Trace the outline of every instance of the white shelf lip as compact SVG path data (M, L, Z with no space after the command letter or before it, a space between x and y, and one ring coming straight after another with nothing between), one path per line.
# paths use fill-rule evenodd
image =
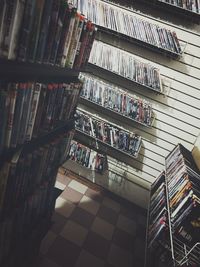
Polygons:
M137 158L140 150L141 148L142 141L141 140L140 145L137 153L134 154L136 155L133 155L122 150L116 148L107 143L106 143L101 140L90 135L89 134L82 131L76 128L74 129L81 134L87 135L89 137L93 139L98 143L99 142L109 147L122 153L132 158ZM97 148L96 148L97 150L99 149Z
M106 71L113 74L123 78L129 81L133 82L133 83L148 89L155 92L159 94L163 94L164 95L163 89L163 85L161 81L161 74L159 80L160 82L161 90L154 89L154 88L144 84L138 82L127 77L123 76L118 73L111 71L96 64L89 62L88 63L89 65L97 67Z
M98 106L99 107L103 108L104 109L112 112L120 116L128 119L132 121L142 125L146 127L151 128L153 125L155 118L155 116L152 117L151 124L151 125L146 124L136 120L132 119L132 118L122 114L122 113L116 111L112 109L107 108L97 103L86 98L82 96L80 96L81 100L82 98L83 100ZM154 113L152 114L154 115Z

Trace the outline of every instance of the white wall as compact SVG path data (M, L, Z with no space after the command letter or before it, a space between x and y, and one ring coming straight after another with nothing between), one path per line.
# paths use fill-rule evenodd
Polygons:
M143 188L149 189L150 184L154 181L156 177L164 167L164 159L177 143L181 143L191 151L196 139L200 132L200 39L200 26L188 24L190 26L174 25L169 22L140 14L136 15L172 30L176 31L178 37L183 45L186 45L184 54L181 59L173 60L165 57L165 56L137 46L122 40L115 40L114 44L138 56L146 59L160 69L161 74L164 84L170 88L165 87L168 91L168 95L164 96L156 94L147 90L141 90L129 82L123 86L133 91L133 93L145 98L152 103L156 118L153 127L149 129L134 123L129 125L104 115L102 117L112 121L117 124L141 135L143 139L142 147L138 159L134 160L133 167L126 167L128 179L143 187L140 187L129 182L124 182L122 186L110 185L109 189L116 192L143 207L147 207L148 191ZM114 39L106 35L101 34L97 37L111 44ZM92 112L91 107L89 110Z

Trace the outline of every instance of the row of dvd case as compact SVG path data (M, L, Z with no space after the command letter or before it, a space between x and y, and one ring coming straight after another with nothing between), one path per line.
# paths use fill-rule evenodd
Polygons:
M196 13L200 13L200 1L198 0L159 0L157 1L162 2L176 6Z
M14 0L8 1L2 0L0 3L0 56L9 59L17 59L21 61L25 61L43 63L65 67L73 68L79 68L84 66L88 60L94 37L96 31L95 26L82 15L64 0L27 0L23 1L19 0Z
M86 99L106 108L114 111L147 126L151 126L153 119L153 114L152 107L151 103L143 99L137 97L128 93L122 89L114 85L104 81L94 76L86 74L81 73L80 77L83 82L83 87L80 94L82 98Z
M142 62L137 59L130 53L113 46L104 43L100 41L95 40L90 54L89 63L93 64L99 67L107 70L125 78L133 81L144 86L162 93L162 83L160 75L159 69L150 64Z
M78 110L77 109L75 120L75 128L92 136L98 140L102 141L102 142L106 143L115 148L136 157L138 155L141 145L142 140L141 137L136 134L130 133L125 131L114 125L112 125L106 122L90 116L90 115L82 111Z
M170 214L172 225L172 230L175 236L184 243L192 247L196 243L200 241L200 179L200 175L199 171L195 165L194 161L191 157L190 152L185 151L181 145L178 145L166 159L166 175L168 187Z
M165 172L161 172L161 173L153 184L151 188L150 202L149 206L148 231L147 233L148 237L148 249L151 249L151 251L155 250L157 247L167 235L168 223L167 202L166 194L165 179Z
M103 155L81 144L73 140L71 143L71 145L69 155L70 159L89 169L94 170L99 173L103 173L104 170L105 172L107 161L106 156Z
M119 6L112 5L112 3L108 3L104 1L98 0L70 0L85 16L92 21L97 25L122 34L139 40L150 44L159 48L171 51L175 53L181 53L181 49L180 44L175 31L171 31L165 28L150 22L135 15L133 12L123 9Z
M29 82L25 83L2 83L0 86L0 113L5 115L0 117L0 153L5 149L12 147L13 148L20 144L22 144L29 140L63 125L66 121L70 119L75 108L82 84L80 83L53 83L43 84L35 82Z

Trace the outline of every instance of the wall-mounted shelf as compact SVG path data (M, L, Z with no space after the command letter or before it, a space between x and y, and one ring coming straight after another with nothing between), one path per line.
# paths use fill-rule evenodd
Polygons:
M96 40L93 45L90 56L89 61L90 64L97 66L108 71L133 82L147 88L157 92L162 92L162 82L160 74L160 70L154 65L144 61L139 57L134 56L129 52L117 47L114 48L113 45L107 44L101 41Z
M194 22L199 24L200 22L200 13L195 12L191 10L184 8L175 4L172 4L164 1L158 0L152 0L154 1L148 0L136 0L145 4L147 4L155 6L155 7L164 11L170 12L177 15L177 16L182 17L186 19L190 22Z
M149 43L143 42L143 41L130 36L124 35L126 34L120 33L115 31L104 27L98 26L98 31L104 33L108 33L112 35L127 41L129 42L145 48L147 48L156 53L162 54L163 55L169 58L174 59L178 59L182 56L182 52L180 53L173 52L165 48L165 49L151 44Z
M167 12L174 14L176 14L178 17L187 19L188 22L200 23L200 13L184 8L175 4L168 3L168 2L160 0L134 0L137 2L143 7L145 7L147 4L149 7L156 8L159 10L161 10L166 13ZM129 8L134 8L133 3L132 1L128 0L123 1L119 0L117 2L128 7ZM113 0L109 2L115 2L117 1Z
M111 34L116 35L120 38L126 39L128 41L144 47L171 58L179 58L182 52L179 46L179 41L178 43L177 37L172 34L167 32L167 29L163 28L159 28L158 30L165 31L165 34L170 35L170 36L166 38L166 42L163 46L163 42L158 40L159 38L163 40L163 37L160 36L155 24L148 22L148 20L145 21L145 18L138 18L136 12L121 5L117 4L112 1L93 1L93 5L87 5L87 1L84 6L82 3L81 6L79 1L72 0L73 4L77 7L79 11L87 17L87 18L95 23L99 31L106 32L108 31ZM152 32L156 34L156 38L146 37L144 26L150 27ZM135 29L131 32L128 27L129 24L135 25ZM121 10L126 16L126 18L120 15ZM102 20L103 15L109 18L106 20ZM137 32L144 33L144 36L140 36L143 35ZM98 14L94 12L98 9ZM143 24L143 20L145 22L142 26L139 24ZM130 19L128 24L127 19ZM167 41L169 37L170 41ZM120 26L122 23L122 27Z
M129 132L124 129L120 128L119 127L119 126L115 124L111 124L107 121L105 121L99 118L94 117L91 113L88 113L80 109L78 109L76 113L75 120L75 129L85 133L88 134L93 137L98 141L98 140L110 145L115 148L126 153L131 155L132 156L137 157L141 146L141 136L138 135L132 132Z
M122 76L117 73L115 73L99 66L95 65L89 62L86 68L86 72L91 73L91 74L96 75L102 78L102 79L106 79L106 77L111 76L113 77L113 79L117 78L117 79L119 78L125 82L127 81L132 83L134 86L145 90L152 91L153 93L165 95L161 86L161 91L159 91L155 89L154 88L143 84L127 78Z
M125 163L127 163L127 157L128 155L128 158L136 159L138 155L139 154L135 155L136 156L130 154L125 151L123 151L111 146L111 145L93 137L88 134L76 129L75 135L74 136L74 140L75 140L95 150L100 153L105 154L106 154L121 161ZM141 144L140 146L138 151L140 151ZM126 154L126 157L123 156L125 156ZM130 163L129 165L131 165Z
M151 125L148 125L139 121L135 120L130 117L124 115L118 112L113 110L113 109L106 108L103 106L97 103L85 98L81 96L79 99L79 103L90 107L96 110L96 111L100 111L104 113L105 115L109 115L109 114L115 117L115 119L118 119L123 122L125 121L123 120L127 120L128 123L136 123L143 126L148 127L146 128L151 128L153 125L154 124L155 116L152 117L152 121Z

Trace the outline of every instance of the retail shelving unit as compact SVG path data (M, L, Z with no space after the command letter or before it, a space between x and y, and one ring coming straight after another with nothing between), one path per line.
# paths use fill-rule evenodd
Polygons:
M198 223L199 221L199 195L199 181L200 175L190 152L179 143L174 149L166 158L166 169L158 177L151 188L150 195L150 202L148 212L148 216L146 242L146 258L145 267L150 266L155 267L160 266L167 267L172 266L176 267L183 266L192 266L199 267L200 259L200 243Z

